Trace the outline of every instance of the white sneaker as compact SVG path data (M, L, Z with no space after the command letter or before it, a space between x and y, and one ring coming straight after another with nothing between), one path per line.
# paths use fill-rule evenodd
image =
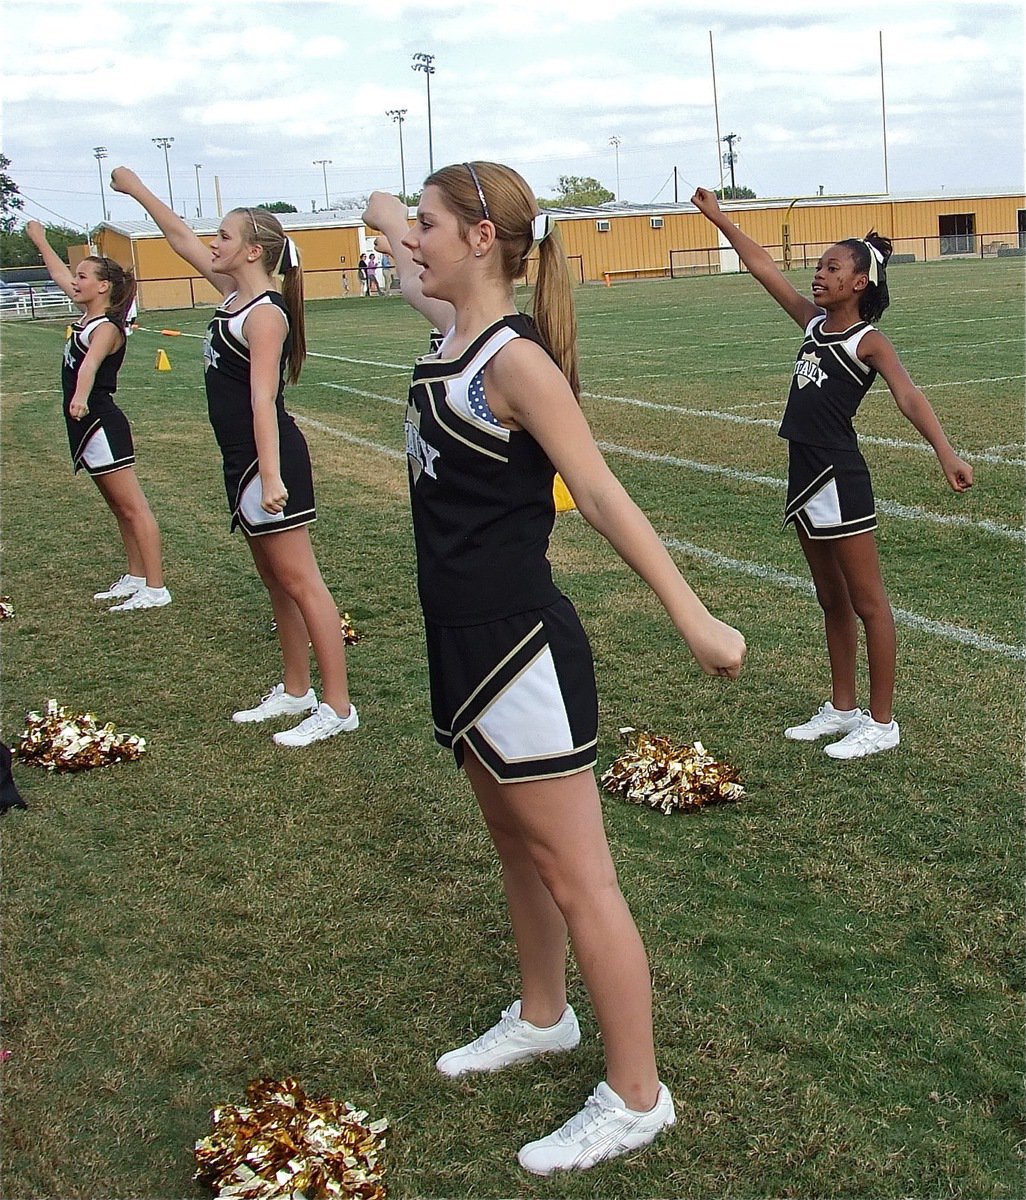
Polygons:
M305 713L317 707L315 692L312 687L302 696L294 696L286 692L284 683L279 683L268 692L257 706L233 713L232 720L238 723L260 722L271 718Z
M326 703L322 701L307 718L294 728L274 734L273 739L275 743L282 746L299 747L306 746L314 742L332 737L340 733L357 729L359 725L357 710L350 703L350 712L345 718L339 717L335 710Z
M649 1112L640 1113L627 1108L623 1101L605 1082L601 1082L587 1100L583 1109L552 1134L523 1146L517 1155L520 1166L536 1174L547 1175L558 1170L582 1170L648 1144L664 1129L676 1123L676 1117L672 1097L665 1085L660 1084L657 1102Z
M534 1025L520 1018L521 1002L518 998L503 1012L500 1021L475 1040L466 1045L443 1054L436 1062L437 1069L446 1076L455 1077L468 1073L495 1071L509 1065L549 1053L565 1052L577 1047L581 1037L577 1018L571 1006L567 1005L559 1021L551 1027L543 1028Z
M823 736L835 734L845 734L859 727L865 718L864 712L857 708L848 712L837 710L830 701L826 701L812 718L803 724L785 729L784 736L790 740L805 741L814 741Z
M835 759L848 759L864 757L897 747L900 742L900 732L897 722L893 720L887 724L881 724L867 716L861 725L839 741L831 744L824 748L826 754Z
M116 581L106 590L94 594L93 599L97 601L103 601L115 599L124 599L133 595L146 585L145 577L137 577L130 574L125 574Z
M167 587L157 588L151 588L145 585L138 589L126 600L122 603L111 607L108 612L121 612L162 607L171 603L172 597Z

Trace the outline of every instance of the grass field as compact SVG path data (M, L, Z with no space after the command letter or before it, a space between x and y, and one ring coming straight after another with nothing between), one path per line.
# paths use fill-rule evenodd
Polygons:
M365 639L349 653L360 732L301 752L276 749L264 727L234 728L227 717L279 678L267 601L240 537L229 538L218 456L205 416L198 340L160 336L163 327L201 335L208 312L148 314L130 344L119 397L135 424L140 476L164 532L171 608L110 616L90 596L122 571L114 525L89 480L71 477L56 388L64 323L3 325L3 587L16 612L4 627L2 730L9 743L49 696L148 739L141 762L69 776L15 770L30 809L3 818L4 1147L3 1197L199 1198L190 1151L215 1103L240 1100L249 1078L288 1075L389 1119L389 1192L397 1197L917 1197L1010 1197L1022 1194L1022 1099L1023 273L1016 260L906 266L890 272L894 301L883 325L978 475L973 492L959 499L884 390L872 391L858 420L880 507L883 570L899 619L898 752L844 765L779 734L829 694L821 624L794 534L779 531L786 449L775 433L799 333L748 276L579 290L586 413L611 462L712 610L746 632L751 657L739 684L702 678L652 597L575 513L558 519L551 556L594 641L601 701L600 766L617 754L617 727L629 724L694 741L742 769L749 799L702 815L668 817L606 798L607 831L652 961L662 1073L677 1097L678 1127L649 1150L575 1178L535 1179L516 1168L515 1149L573 1113L601 1074L601 1050L580 981L572 983L585 1037L579 1053L468 1083L444 1084L433 1057L486 1027L515 993L513 961L496 866L464 781L431 738L420 622L414 589L401 424L410 360L427 345L424 324L398 300L320 302L307 310L312 357L289 402L311 442L321 515L313 536L326 581ZM166 348L174 370L154 371L157 349Z

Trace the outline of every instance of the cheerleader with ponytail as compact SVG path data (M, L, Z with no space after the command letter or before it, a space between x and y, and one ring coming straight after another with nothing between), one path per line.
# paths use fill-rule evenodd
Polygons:
M63 405L74 470L84 469L91 475L118 523L127 561L127 571L108 588L93 595L97 601L119 600L109 611L122 612L167 606L172 598L164 583L160 532L134 470L135 450L129 421L114 400L118 374L125 355L128 314L134 302L136 287L134 276L113 259L95 254L82 259L73 273L47 242L44 226L34 220L27 223L26 233L40 252L52 280L82 309L82 315L70 328L62 366Z
M813 275L811 300L801 295L781 272L767 251L742 231L721 211L715 193L699 188L692 201L725 236L753 276L804 332L779 435L788 440L789 472L785 519L794 525L823 609L832 687L831 696L808 721L783 730L787 739L801 741L844 735L824 748L827 756L843 760L867 756L898 747L901 735L893 714L896 650L895 626L877 555L875 505L868 467L860 451L852 419L878 374L882 376L902 413L933 447L950 487L961 494L973 484L973 469L955 453L931 405L909 376L890 341L873 326L890 304L885 270L892 251L891 242L875 232L838 242L823 253ZM860 621L865 630L870 680L870 704L866 712L856 705L856 654Z
M383 193L373 193L364 220L385 234L394 250L403 296L445 335L438 349L416 363L407 411L406 437L420 597L424 612L435 738L453 753L470 782L499 856L520 968L521 990L491 1030L438 1058L437 1068L447 1078L498 1069L539 1055L569 1051L581 1040L577 1019L566 998L566 957L569 934L601 1031L607 1071L582 1110L554 1132L520 1148L519 1162L534 1174L585 1168L648 1143L675 1120L673 1101L657 1070L653 1038L650 977L645 949L617 882L596 787L597 698L590 646L573 606L554 584L546 550L554 519L553 478L558 469L583 515L655 592L705 672L736 677L746 650L740 633L712 617L681 576L661 541L606 465L581 411L573 291L559 235L518 173L498 163L470 162L445 167L427 178L412 229L403 203ZM513 288L534 252L540 261L532 318L517 312ZM478 1005L474 997L457 997L453 1025Z
M297 249L274 215L264 208L238 208L225 215L209 247L129 169L120 166L112 174L112 188L136 199L156 222L175 251L215 286L224 297L211 322L203 352L209 416L222 454L232 531L240 526L271 600L284 664L283 677L256 706L234 712L232 720L243 724L310 713L299 725L274 734L275 743L285 746L303 746L357 728L359 721L349 698L344 642L337 608L321 576L310 540L309 526L316 518L312 473L306 441L284 404L284 386L298 382L306 352L302 273ZM311 682L309 652L311 644L320 670L323 697L319 704Z

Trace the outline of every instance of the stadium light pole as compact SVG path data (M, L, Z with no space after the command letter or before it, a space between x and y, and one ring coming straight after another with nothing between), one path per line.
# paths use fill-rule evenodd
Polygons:
M623 139L619 135L614 135L609 138L609 143L614 147L616 167L616 200L620 201L620 181L619 158L619 148Z
M325 206L326 209L331 208L328 196L328 187L326 173L326 166L331 164L333 160L324 159L320 160L313 160L314 165L321 165L324 186Z
M197 194L197 217L202 219L202 203L200 183L200 178L199 174L202 164L196 163L195 165Z
M427 109L429 152L429 173L433 173L433 148L431 102L430 79L435 72L434 61L435 56L427 53L414 53L413 58L412 69L424 73L426 78L427 94Z
M174 210L173 195L169 165L168 150L174 141L174 137L156 137L151 139L158 147L162 148L164 152L166 171L169 193L169 207Z
M394 123L398 123L399 135L400 160L401 170L401 185L402 195L405 203L406 195L406 185L403 141L402 126L408 109L403 109L387 110L386 115L390 117Z
M105 223L108 219L108 212L106 204L102 163L102 159L108 156L107 148L103 146L98 146L93 149L94 156L97 160L100 185L100 189L103 217Z

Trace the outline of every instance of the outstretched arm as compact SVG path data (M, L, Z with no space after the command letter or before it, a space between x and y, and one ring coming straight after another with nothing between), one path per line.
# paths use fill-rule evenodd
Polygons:
M715 193L699 187L692 198L692 203L722 232L750 272L797 324L804 330L812 318L823 311L806 297L802 296L786 278L767 251L733 223L720 207Z
M582 516L608 540L619 555L655 593L705 674L738 677L746 653L745 640L737 630L713 617L685 580L652 526L605 463L568 383L541 347L520 338L504 347L487 367L486 386L493 411L510 417L537 440L567 484Z
M111 181L112 189L132 197L143 207L165 235L172 249L218 289L224 295L234 288L231 278L214 272L211 267L211 251L181 217L172 210L141 182L137 174L123 165L112 170Z
M403 297L411 306L425 316L432 326L444 333L453 325L455 317L453 306L446 301L425 297L420 286L420 269L414 261L411 251L401 243L409 230L407 206L397 197L381 191L375 191L371 195L363 217L365 224L380 231L386 236L391 247Z
M969 489L973 482L973 468L957 455L945 433L938 417L924 394L912 380L889 339L878 330L873 330L859 342L858 353L860 359L879 372L887 384L900 411L929 443L933 448L947 480L952 489L960 493Z
M26 234L40 252L51 279L72 301L77 302L72 286L73 276L70 269L48 243L43 225L35 220L29 220L25 230Z

